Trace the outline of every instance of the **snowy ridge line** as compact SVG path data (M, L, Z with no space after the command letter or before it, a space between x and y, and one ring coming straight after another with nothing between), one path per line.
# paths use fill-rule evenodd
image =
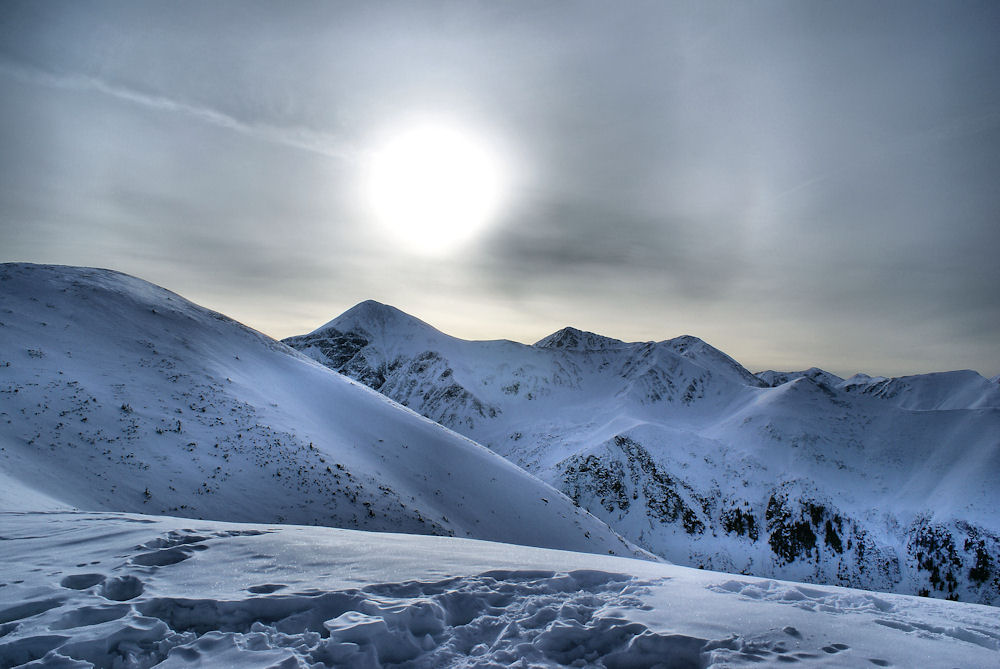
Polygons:
M1000 525L994 510L1000 506L1000 387L970 370L887 379L858 375L846 380L820 369L752 374L723 352L690 335L659 342L628 343L567 327L530 346L501 341L462 341L392 307L366 301L312 333L284 341L323 364L484 445L544 480L637 545L677 563L756 575L989 603L1000 602Z

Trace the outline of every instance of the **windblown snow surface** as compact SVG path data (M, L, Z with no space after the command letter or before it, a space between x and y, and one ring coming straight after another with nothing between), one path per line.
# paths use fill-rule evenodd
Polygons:
M887 379L859 375L846 380L820 369L752 374L735 360L696 337L684 336L660 342L629 343L567 327L530 346L507 341L471 342L453 338L392 307L369 301L361 303L312 333L284 340L300 351L484 445L550 483L633 542L676 563L762 576L1000 604L1000 385L970 370Z
M269 524L239 524L143 515L54 511L0 514L0 667L231 667L235 668L518 667L692 668L749 666L858 667L996 667L1000 661L1000 624L994 607L731 575L623 558L531 548L473 540Z

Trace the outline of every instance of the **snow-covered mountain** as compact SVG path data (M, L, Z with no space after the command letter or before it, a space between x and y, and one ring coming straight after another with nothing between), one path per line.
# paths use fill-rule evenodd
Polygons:
M991 607L729 574L607 555L612 552L644 555L563 495L492 452L248 328L138 279L102 270L3 264L0 283L0 668L339 667L355 669L458 667L723 667L759 665L991 667L1000 655L1000 625ZM494 438L493 448L534 465L576 498L642 536L732 557L744 544L764 555L789 548L784 567L827 567L832 555L857 556L858 573L879 570L881 555L852 541L879 519L888 551L909 526L889 523L921 493L937 504L964 484L972 486L919 535L928 571L947 558L944 582L979 545L949 543L938 527L992 541L988 495L975 489L996 467L988 452L975 472L965 452L918 467L886 458L937 458L940 452L919 440L926 429L981 449L975 419L945 434L936 415L995 417L995 409L912 411L881 397L850 393L796 375L773 388L712 347L688 336L657 344L629 344L567 328L535 346L456 340L393 309L369 302L311 336L304 348L443 415L441 419ZM866 408L857 438L903 426L897 444L866 455L867 442L846 445L805 430L845 430L843 410ZM995 543L983 543L980 588L962 581L951 594L987 600L995 575ZM862 486L901 475L911 474L898 499ZM747 500L769 493L762 520L752 503L726 514L735 489ZM881 496L888 512L849 516L844 509ZM838 488L851 494L820 509L811 500ZM940 490L916 474L940 470ZM900 415L925 417L923 424L893 423ZM525 432L508 433L520 411ZM714 502L696 486L715 484ZM375 532L287 523L380 529ZM767 478L788 469L777 485Z
M846 380L815 368L804 372L752 374L726 354L691 336L657 342L628 343L567 327L530 346L507 341L470 342L451 337L396 309L370 301L358 305L310 334L284 340L302 353L471 438L539 476L646 549L683 564L765 576L992 603L1000 602L1000 421L1000 387L970 371L880 380L860 375Z
M769 370L756 375L769 386L775 387L798 378L808 378L828 388L883 399L903 408L918 411L960 409L1000 408L1000 388L995 377L989 380L972 370L959 370L891 378L883 377L873 377L863 373L844 379L821 369L813 367L807 370L795 372L777 372Z
M8 264L0 266L0 504L4 510L72 507L236 521L277 522L468 537L571 550L634 555L639 554L602 523L543 482L477 444L418 415L261 334L144 281L106 270Z
M794 372L780 372L769 370L755 374L769 387L775 387L796 379L806 377L829 388L839 387L844 383L844 379L831 373L816 367L806 370ZM871 377L862 374L851 378L857 381L864 379L871 379Z
M751 666L850 667L995 667L1000 656L1000 623L993 607L760 579L615 557L547 550L470 540L313 527L237 524L141 515L90 513L0 513L0 666L6 667L255 668L311 667L348 669L473 667L716 668Z
M855 376L839 385L844 391L868 395L889 401L900 407L918 411L960 409L994 409L1000 407L1000 385L985 378L971 369L891 378L879 377L862 379Z

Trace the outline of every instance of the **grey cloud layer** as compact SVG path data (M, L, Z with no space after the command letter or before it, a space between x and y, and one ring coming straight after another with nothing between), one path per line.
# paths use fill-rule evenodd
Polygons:
M694 329L750 365L826 364L844 372L886 360L882 373L966 366L997 374L1000 213L1000 4L979 2L535 3L7 3L0 19L0 172L0 246L15 259L99 264L126 269L181 290L193 285L222 309L248 284L271 310L250 323L281 336L304 330L366 296L420 306L423 318L458 333L534 340L561 325L588 323L622 337L663 338ZM357 199L357 160L380 129L418 113L440 113L488 130L516 154L519 172L504 216L480 243L436 264L416 261L373 231ZM503 318L491 332L463 332L455 303L494 304ZM774 350L795 351L778 362Z

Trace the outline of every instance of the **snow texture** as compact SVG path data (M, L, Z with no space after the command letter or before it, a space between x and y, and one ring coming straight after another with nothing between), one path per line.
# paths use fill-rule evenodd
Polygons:
M627 559L512 546L471 540L287 526L249 525L127 514L91 513L0 513L3 550L0 554L0 666L9 667L376 667L666 667L681 668L796 665L830 667L994 667L1000 659L1000 625L994 609L982 606L745 577Z

